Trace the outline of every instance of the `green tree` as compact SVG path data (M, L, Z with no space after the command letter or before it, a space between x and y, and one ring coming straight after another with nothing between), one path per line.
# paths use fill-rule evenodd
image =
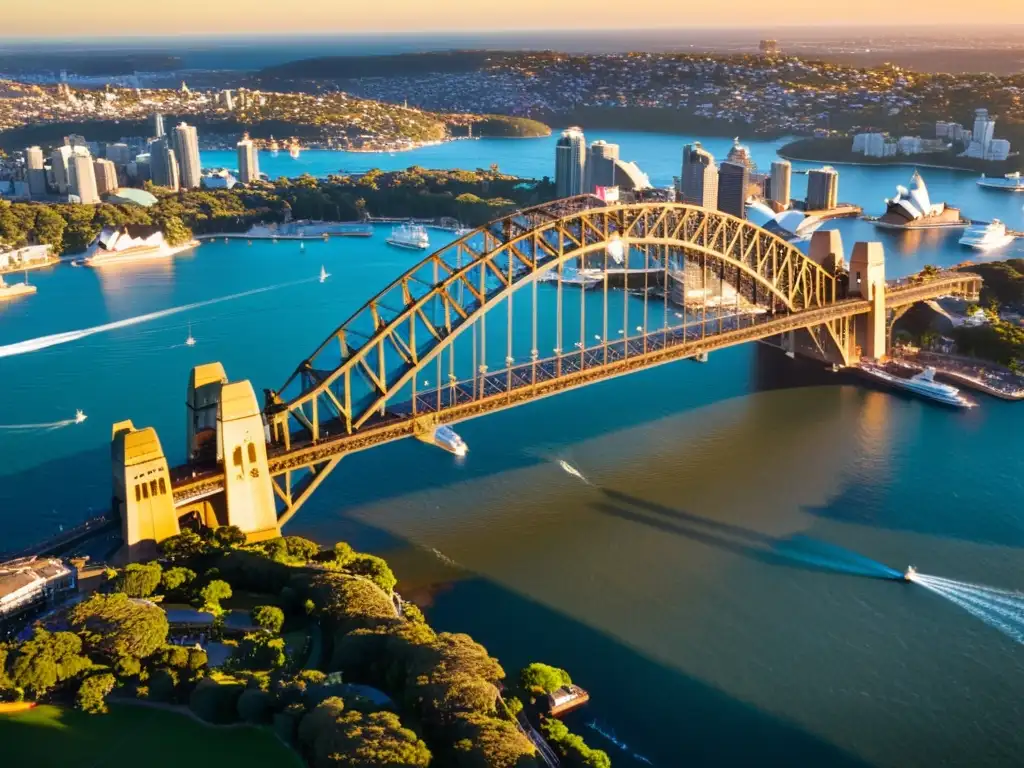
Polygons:
M239 645L233 661L240 667L246 669L278 669L284 666L287 659L285 652L284 638L270 636L264 633L250 633L245 635Z
M511 722L477 713L463 713L455 717L453 731L454 740L452 765L457 768L537 768L536 750L532 743Z
M203 602L203 609L212 613L221 613L220 601L231 598L232 594L231 586L225 581L218 579L214 579L207 584L200 592L200 596Z
M267 724L272 720L274 699L270 693L263 691L258 688L248 688L240 696L237 703L238 716L242 721L258 725Z
M210 536L210 543L221 549L232 549L246 544L246 535L236 526L219 526L213 530Z
M166 593L179 595L184 593L190 584L196 579L196 572L184 567L172 567L163 572L161 578L161 587Z
M135 598L146 598L153 594L159 585L161 580L162 569L159 563L154 562L145 564L133 563L129 564L120 573L115 583L115 590Z
M35 238L38 242L51 245L55 253L62 253L64 249L64 235L66 224L64 218L51 207L43 205L36 207L34 227Z
M379 557L363 553L352 555L345 564L345 569L351 573L364 576L370 579L383 590L390 595L398 581L385 560Z
M543 721L541 725L541 731L558 756L562 758L567 766L578 766L582 768L611 768L611 760L605 751L590 748L580 736L569 731L568 727L562 721L552 718Z
M529 692L540 692L544 694L549 694L563 686L572 684L571 678L565 670L545 664L536 662L528 665L521 670L520 677L520 685L523 690Z
M172 560L188 560L206 552L208 545L196 532L186 529L179 534L168 538L157 544L162 556Z
M76 705L78 709L91 714L107 713L108 709L106 705L106 698L113 689L116 683L115 677L109 673L102 673L88 677L82 682L76 695Z
M37 628L30 639L16 646L7 654L7 676L11 685L23 689L33 698L37 699L46 694L58 684L73 678L91 666L89 659L82 654L83 644L79 637L69 632L51 633L41 628Z
M255 606L252 612L253 621L262 628L274 633L279 633L284 622L284 614L282 610L276 606L266 605Z
M145 658L151 655L165 644L168 630L168 623L165 613L159 606L131 599L122 592L111 595L96 595L72 608L68 615L70 625L84 640L87 649L100 654L113 662L123 656Z

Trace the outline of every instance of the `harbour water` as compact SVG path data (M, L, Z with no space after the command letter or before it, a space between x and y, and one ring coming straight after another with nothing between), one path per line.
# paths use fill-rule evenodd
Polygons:
M571 724L621 765L698 765L1014 765L1024 745L1024 647L924 587L881 578L878 563L1001 588L1024 586L1024 452L1024 408L988 398L970 412L952 412L751 345L712 354L707 364L682 362L604 383L458 426L471 451L464 461L411 440L346 458L288 529L328 543L344 539L389 558L399 575L403 594L421 602L438 627L471 633L497 655L510 673L532 659L565 666L593 698ZM0 425L57 424L83 408L89 420L48 430L0 431L0 534L5 548L27 544L108 505L110 423L125 418L157 428L172 461L184 455L184 395L190 366L220 359L232 378L251 378L257 388L278 387L327 334L375 292L422 256L386 247L383 229L373 238L306 243L212 242L171 262L102 270L59 267L34 274L38 295L0 308L0 347L273 286L269 289L1 359ZM552 139L458 142L394 156L304 152L299 159L260 157L270 175L386 167L488 167L535 176L551 173ZM857 238L885 241L890 277L970 258L953 233L893 234L847 219L838 222L848 250ZM924 170L933 198L957 204L972 218L999 218L1022 230L1021 198L978 189L969 174ZM671 182L684 138L606 132L588 138L615 141L661 185ZM839 197L876 212L913 169L842 168ZM774 144L752 145L759 166L770 163ZM593 720L629 748L625 751L584 725ZM712 152L724 157L729 142L708 139ZM564 472L560 459L578 469L590 483ZM231 163L206 153L203 164ZM1024 253L1019 242L999 258ZM196 346L184 346L190 323ZM317 282L322 264L331 278Z

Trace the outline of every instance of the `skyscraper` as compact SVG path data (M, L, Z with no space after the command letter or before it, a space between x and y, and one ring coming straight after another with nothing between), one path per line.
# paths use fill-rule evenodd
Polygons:
M238 169L239 173L238 178L241 183L245 184L249 184L259 179L259 175L258 152L247 132L237 144L237 149Z
M560 198L569 197L582 194L585 190L586 152L585 137L581 129L577 127L572 127L563 132L556 145L556 195Z
M792 167L790 162L785 160L772 161L771 167L770 186L771 200L784 208L788 208L791 200L791 181Z
M593 193L596 187L610 187L615 185L615 162L619 157L619 145L606 143L605 141L595 141L590 145L585 165L585 177L584 192Z
M105 151L106 158L118 166L126 166L132 159L132 152L126 143L107 143Z
M821 168L808 171L808 187L805 207L809 210L824 210L835 208L838 202L838 190L839 172L828 165Z
M185 188L197 188L201 186L201 168L196 128L183 122L175 127L173 138L174 151L178 162L181 186Z
M157 138L163 137L166 135L163 115L158 112L153 114L153 136Z
M68 194L69 188L69 161L72 154L71 147L67 145L62 145L55 148L51 154L51 168L53 176L53 184L59 194L63 196Z
M80 202L84 204L94 204L99 202L93 159L89 154L75 154L70 158L69 167L69 181L70 193L78 197Z
M32 198L40 198L46 195L47 190L46 185L46 177L44 166L43 154L41 148L36 146L25 149L26 171L26 180L29 186L29 193Z
M150 146L150 178L155 185L169 188L176 191L179 187L179 170L175 152L171 147L168 139L164 137L153 142Z
M94 166L95 181L97 193L101 196L114 191L119 187L117 173L117 169L113 161L106 159L95 159Z
M681 202L687 203L710 209L716 209L718 205L719 175L713 155L702 148L699 142L684 146L679 190Z
M736 163L725 161L719 166L718 191L718 210L743 219L746 213L746 200L748 196L749 176L749 169L745 163Z

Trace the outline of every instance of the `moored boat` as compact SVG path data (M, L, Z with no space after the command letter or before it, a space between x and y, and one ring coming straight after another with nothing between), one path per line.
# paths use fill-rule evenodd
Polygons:
M860 370L876 379L883 381L897 388L902 389L947 406L959 408L971 408L976 404L962 396L957 388L952 386L935 381L936 369L929 366L919 373L909 378L903 378L890 373L882 367L870 364L860 364Z
M982 187L987 188L1015 192L1024 192L1024 179L1019 171L1006 174L1002 177L988 177L983 174L981 178L977 180L977 184Z
M994 219L991 223L983 224L978 224L970 226L959 240L959 244L967 246L980 251L985 252L1001 248L1011 243L1015 238L1014 234L1009 234L1005 224L998 219Z
M392 246L409 249L422 250L429 248L429 237L424 227L413 224L404 224L393 228L391 235L387 238L386 242Z

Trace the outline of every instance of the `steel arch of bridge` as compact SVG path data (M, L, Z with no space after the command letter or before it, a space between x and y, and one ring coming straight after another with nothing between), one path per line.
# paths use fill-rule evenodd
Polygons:
M792 313L822 307L836 300L836 278L792 245L753 224L721 212L675 202L606 206L595 198L583 196L517 212L491 222L431 254L375 296L333 332L314 353L299 366L279 392L267 392L267 415L275 442L289 446L294 427L315 442L320 438L321 423L340 422L350 435L387 406L401 389L415 383L415 376L488 312L544 273L587 255L604 253L615 240L629 249L661 248L712 263L746 285L754 301L776 312ZM353 396L354 384L369 392L358 400Z

